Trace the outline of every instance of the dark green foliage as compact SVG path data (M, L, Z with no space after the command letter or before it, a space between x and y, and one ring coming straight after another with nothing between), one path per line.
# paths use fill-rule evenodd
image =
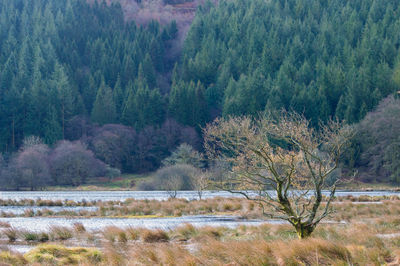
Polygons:
M92 121L101 124L101 125L114 123L116 119L116 109L114 99L111 88L107 86L103 80L97 93L96 99L94 103L91 115L92 117Z
M185 82L200 81L206 88L208 101L212 110L222 110L223 115L255 114L266 109L293 109L298 112L303 113L317 125L319 120L326 121L329 117L338 116L352 123L358 121L384 97L400 87L399 68L395 60L399 53L400 19L396 14L400 11L400 2L391 0L376 1L372 0L359 0L307 1L301 0L273 1L257 0L251 1L234 0L220 2L215 6L208 4L202 7L192 25L185 42L182 63L179 70L180 76ZM176 84L182 84L177 79Z
M164 102L162 97L158 90L159 89L149 89L149 88L143 78L136 80L133 86L128 86L127 95L122 114L122 122L127 125L135 127L137 129L142 129L146 126L150 125L152 126L161 124L164 118Z
M157 87L158 76L169 70L164 59L166 42L174 37L163 38L163 30L157 22L153 22L147 27L139 27L133 22L125 23L120 5L89 4L84 0L68 0L64 1L44 0L33 1L25 0L0 0L0 130L0 150L5 151L15 151L20 145L24 136L34 135L42 137L46 143L52 144L56 141L65 137L66 125L75 115L91 115L94 121L101 124L119 122L122 117L124 97L127 86L141 75L145 86L152 89ZM152 122L141 124L160 124L164 118L163 109L154 111L157 115ZM176 36L176 22L164 28ZM149 98L163 98L154 91Z
M208 115L208 109L205 97L205 92L204 87L199 81L196 85L194 82L186 83L182 81L177 82L179 83L174 83L172 86L169 99L169 115L174 118L179 122L183 124L188 125L195 127L202 126L207 121Z

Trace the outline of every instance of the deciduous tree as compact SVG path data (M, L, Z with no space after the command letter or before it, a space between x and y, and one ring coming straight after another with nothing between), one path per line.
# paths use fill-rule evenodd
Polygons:
M295 113L283 112L275 115L266 114L257 119L253 119L249 117L236 117L225 119L217 119L204 130L206 148L210 157L228 162L231 167L231 173L220 180L221 188L244 195L248 199L258 202L263 208L265 214L271 217L285 220L295 227L299 238L309 237L319 222L330 213L330 204L335 194L336 184L328 188L327 180L331 173L338 167L339 159L347 144L353 129L337 121L332 120L321 126L319 131L312 128L309 121L302 116ZM323 203L323 189L329 189L327 201ZM273 194L268 190L272 188Z

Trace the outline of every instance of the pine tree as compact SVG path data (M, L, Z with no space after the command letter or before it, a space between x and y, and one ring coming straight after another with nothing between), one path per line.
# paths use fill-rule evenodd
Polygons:
M116 120L116 111L111 88L105 84L104 78L101 83L99 90L98 88L96 99L94 103L91 115L93 121L102 125L107 124L114 123Z
M116 107L116 112L118 117L120 117L122 113L122 109L124 97L124 94L122 88L120 76L118 75L117 81L116 82L114 86L113 93L113 97Z
M151 58L149 54L146 54L144 59L143 63L140 64L138 74L139 79L142 71L143 73L149 87L150 88L154 88L156 85L156 75L153 63Z
M63 140L65 136L65 125L68 120L73 116L74 112L74 105L75 103L74 98L77 94L77 92L73 91L72 87L70 86L68 78L64 71L63 67L57 63L53 74L52 80L52 84L57 93L60 110L62 133Z
M164 119L163 115L165 111L162 96L157 89L150 90L143 80L136 80L134 85L135 89L130 88L129 95L125 104L122 116L122 120L124 124L128 125L133 126L137 129L142 129L149 125L159 125Z

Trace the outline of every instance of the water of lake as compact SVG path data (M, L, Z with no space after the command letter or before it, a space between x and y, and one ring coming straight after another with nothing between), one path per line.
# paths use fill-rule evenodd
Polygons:
M69 211L73 212L86 211L94 211L98 210L98 207L86 207L77 206L79 207L71 206L0 206L0 213L4 212L5 213L11 213L15 215L20 215L25 213L25 211L30 210L34 212L35 213L39 211L50 210L48 211L56 212Z
M84 200L89 201L123 201L129 198L140 200L148 199L161 200L165 200L169 198L169 194L164 191L36 191L10 192L0 192L0 199L11 199L15 200L28 199L60 200L67 200L80 201ZM400 192L394 191L337 191L335 196L348 196L350 195L355 197L364 196L400 196ZM206 191L202 194L204 199L218 197L244 197L241 195L223 191ZM179 191L177 195L178 198L182 198L190 200L198 199L197 191ZM329 194L328 191L324 191L325 195ZM273 191L269 191L273 195Z
M18 229L27 229L37 231L46 231L51 225L66 226L71 226L75 223L80 222L89 230L97 230L108 226L127 227L138 227L168 229L187 223L191 223L195 226L219 226L234 227L240 225L258 225L262 223L281 223L281 221L271 220L242 220L237 217L227 216L183 216L185 217L162 218L147 218L143 219L127 218L65 218L29 217L0 218L0 222L8 222L12 226ZM164 191L95 191L53 191L48 192L44 191L27 192L0 192L0 198L17 200L26 199L67 200L80 201L84 200L89 201L122 201L131 198L140 200L147 199L163 200L168 199L169 195ZM28 209L35 211L46 209L56 212L63 211L78 211L82 210L95 211L97 207L65 207L53 206L49 207L35 206L1 206L0 211L9 212L16 214L22 214ZM336 196L346 196L351 195L356 197L365 195L370 196L388 196L395 195L400 196L400 192L382 191L365 191L361 192L343 191L337 191ZM203 198L224 197L242 197L241 195L222 192L207 191L203 193ZM179 198L184 198L189 200L198 199L197 191L182 191L177 193Z
M188 216L165 218L94 218L66 218L26 217L4 218L0 218L0 222L8 222L13 228L40 232L41 231L47 231L52 226L65 226L70 227L75 223L82 223L87 230L100 230L108 226L115 226L123 228L131 227L135 227L153 229L159 229L168 230L184 224L189 223L196 227L209 226L221 226L233 228L239 225L258 225L265 223L281 224L283 222L279 220L245 220L232 216Z

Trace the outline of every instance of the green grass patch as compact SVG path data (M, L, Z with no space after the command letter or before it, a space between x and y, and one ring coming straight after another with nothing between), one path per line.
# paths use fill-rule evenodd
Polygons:
M24 258L30 263L35 263L55 265L62 265L81 264L90 263L95 264L100 263L103 259L102 253L99 250L91 248L84 248L78 247L68 248L64 246L58 245L43 244L38 246L24 255Z
M97 178L92 178L88 179L87 183L83 185L77 187L67 186L53 186L47 187L47 190L57 191L64 190L68 190L91 191L114 190L137 190L137 186L141 183L149 180L150 176L146 175L124 174L122 176L110 179L105 177Z

